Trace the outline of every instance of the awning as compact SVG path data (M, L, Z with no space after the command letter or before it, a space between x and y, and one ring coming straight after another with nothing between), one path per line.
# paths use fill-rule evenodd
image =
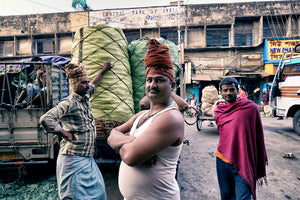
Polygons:
M270 74L264 71L260 72L260 73L263 78L266 77L273 75L271 74Z
M223 76L223 78L229 77L236 78L244 78L247 76L245 75L236 74L233 74L229 75Z
M222 76L218 75L209 75L212 81L218 81L222 79Z
M211 75L203 74L198 74L194 76L192 76L192 80L205 81L211 81L212 80L210 76Z
M214 75L202 74L197 74L193 76L192 75L192 80L203 81L218 81L222 79L222 76L218 75Z
M257 71L253 72L240 72L239 75L260 75L264 78L265 77L271 76L273 74L270 74L264 71Z

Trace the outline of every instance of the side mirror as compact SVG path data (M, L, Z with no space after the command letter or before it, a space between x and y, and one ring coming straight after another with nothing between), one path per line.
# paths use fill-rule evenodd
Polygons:
M293 50L297 53L300 53L300 43L299 43L295 46L295 50Z

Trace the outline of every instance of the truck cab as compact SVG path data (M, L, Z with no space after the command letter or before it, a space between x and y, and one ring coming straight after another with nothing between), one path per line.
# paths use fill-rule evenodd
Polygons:
M292 56L288 58L282 58L277 70L277 73L275 74L271 89L271 98L272 113L274 116L285 117L285 118L292 117L293 119L293 127L296 133L300 135L300 55ZM295 53L300 53L300 43L295 48Z

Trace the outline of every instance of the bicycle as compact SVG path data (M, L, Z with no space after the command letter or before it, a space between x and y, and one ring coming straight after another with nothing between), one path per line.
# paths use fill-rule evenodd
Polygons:
M184 115L184 120L186 124L190 125L194 125L196 123L197 130L200 131L202 126L202 122L201 118L202 114L201 107L201 103L199 104L197 104L196 108L191 106L190 106L185 110Z

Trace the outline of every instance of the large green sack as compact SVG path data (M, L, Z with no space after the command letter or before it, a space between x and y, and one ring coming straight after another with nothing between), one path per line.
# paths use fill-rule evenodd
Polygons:
M144 57L146 53L147 49L148 38L141 38L141 39L131 42L128 46L130 64L132 72L133 94L134 105L134 109L136 113L140 111L139 106L139 102L141 98L145 96L145 71L146 67L144 61ZM161 44L165 43L169 48L170 53L172 60L174 68L175 76L175 80L177 87L175 88L175 92L178 86L179 81L180 65L180 55L179 48L172 42L168 40L166 40L162 38L155 39L161 43Z
M133 101L133 95L131 73L129 62L129 57L127 47L128 43L122 30L118 28L113 28L102 24L100 25L83 27L78 30L75 35L72 47L72 63L76 63L81 62L85 65L90 81L94 78L103 67L105 62L110 60L114 66L110 71L106 72L100 84L97 86L96 93L90 98L93 112L93 116L97 119L106 120L111 120L126 121L134 114Z

